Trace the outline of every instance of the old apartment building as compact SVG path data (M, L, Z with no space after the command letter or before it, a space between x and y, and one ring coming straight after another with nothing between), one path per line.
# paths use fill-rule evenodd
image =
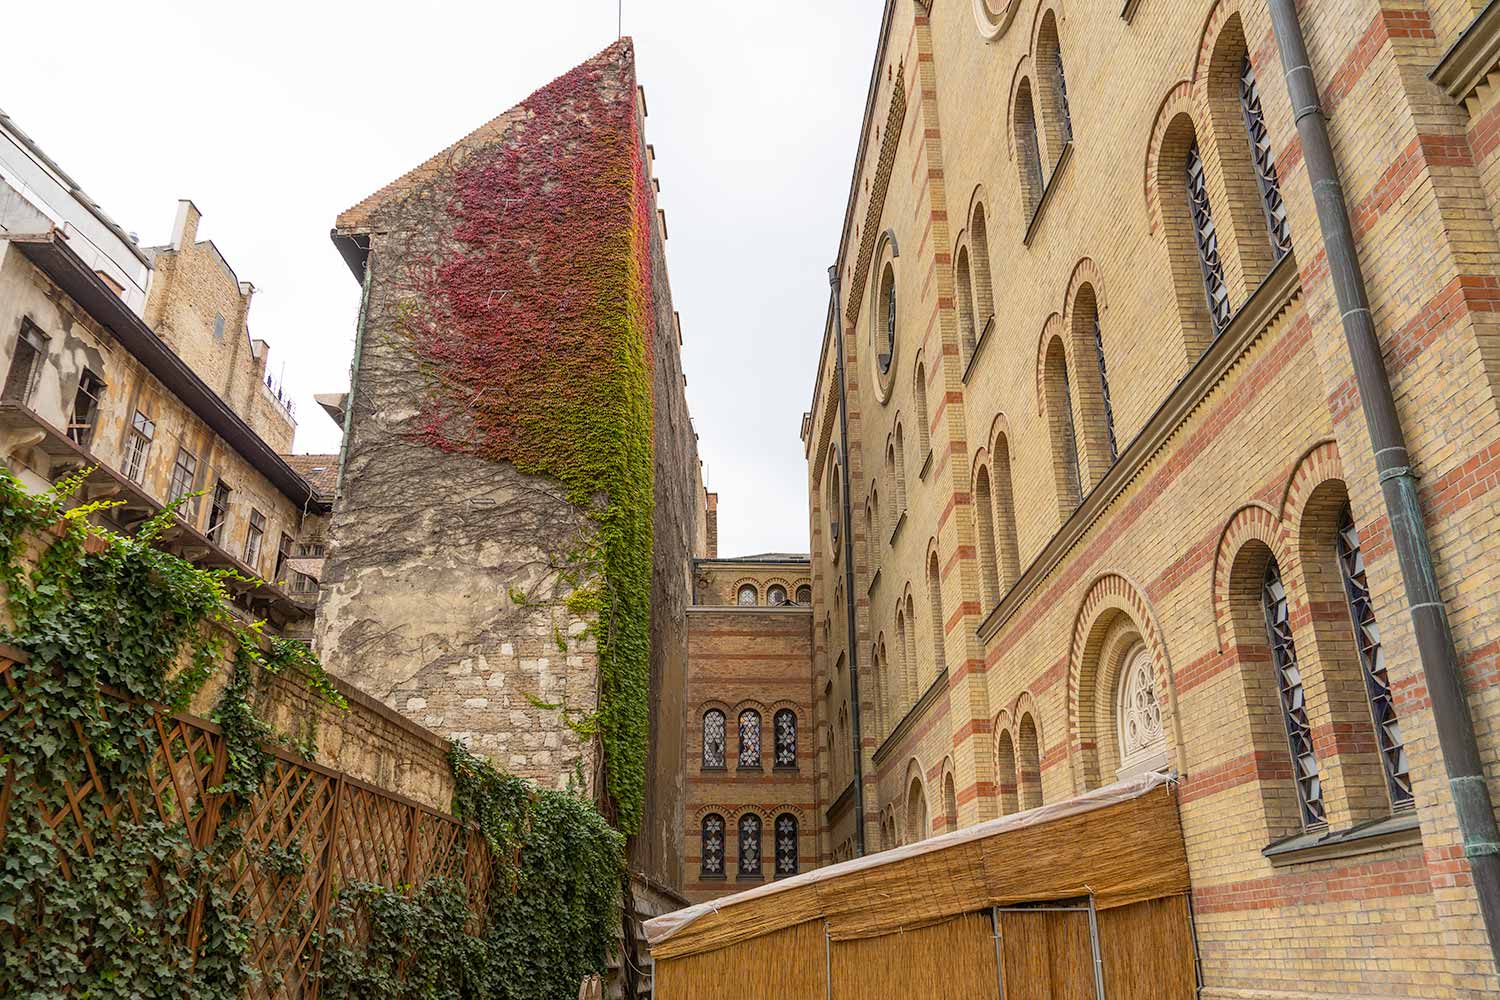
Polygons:
M249 334L250 284L239 280L216 245L197 238L199 212L190 202L180 202L170 244L142 248L7 116L0 115L0 360L6 377L0 395L0 440L8 467L32 488L43 489L65 475L89 469L78 500L116 502L99 516L129 532L172 500L200 491L163 537L169 548L201 565L232 567L258 583L231 582L239 610L289 634L310 635L331 500L331 482L312 468L331 466L330 456L289 456L295 423L286 399L266 381L267 345Z

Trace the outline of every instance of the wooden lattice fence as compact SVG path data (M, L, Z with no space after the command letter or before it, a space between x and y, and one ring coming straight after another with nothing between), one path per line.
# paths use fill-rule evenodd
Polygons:
M259 791L242 810L225 810L227 796L209 791L223 780L227 763L223 733L216 724L186 713L170 715L157 711L147 782L149 800L104 801L93 755L85 752L86 770L64 784L62 808L42 818L56 840L91 856L99 839L115 836L117 818L141 819L148 809L169 825L181 825L193 847L204 851L221 835L239 833L229 842L237 844L215 876L241 904L240 915L251 927L249 959L259 974L252 986L254 996L308 1000L318 994L319 941L340 886L363 881L413 894L435 876L461 881L467 890L475 931L484 911L491 873L489 847L477 828L399 795L306 760L277 746L263 748L273 756L269 772ZM0 676L10 693L8 716L22 699L11 670L26 654L0 645ZM0 795L0 839L11 818L14 774L8 765ZM195 952L201 943L202 892L189 924L188 944ZM296 859L293 863L267 864L266 858ZM86 821L85 814L104 817L104 823Z

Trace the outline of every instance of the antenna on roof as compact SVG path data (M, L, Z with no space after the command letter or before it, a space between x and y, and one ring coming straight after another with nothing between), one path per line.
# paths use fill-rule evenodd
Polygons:
M617 41L623 37L623 0L617 0Z

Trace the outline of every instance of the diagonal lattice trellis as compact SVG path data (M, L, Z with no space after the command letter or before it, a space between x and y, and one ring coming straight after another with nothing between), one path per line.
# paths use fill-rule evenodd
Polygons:
M477 828L395 794L272 747L263 748L273 757L267 776L247 806L226 819L225 796L211 792L223 779L227 762L223 735L216 724L187 714L169 715L157 712L143 787L118 801L103 790L91 750L85 752L82 772L63 782L58 806L42 817L53 838L92 856L98 840L116 836L119 819L137 820L151 812L170 826L181 826L193 847L204 851L219 837L232 834L235 847L214 875L252 928L247 956L259 974L251 985L251 996L287 1000L310 1000L317 996L318 941L340 885L366 881L414 894L431 878L446 877L463 882L471 905L471 930L478 932L490 883L489 847ZM0 682L8 688L6 715L21 708L23 696L10 669L24 653L0 646ZM6 828L14 800L12 768L7 767L0 789L0 839ZM189 945L199 946L203 901L200 897L190 924Z

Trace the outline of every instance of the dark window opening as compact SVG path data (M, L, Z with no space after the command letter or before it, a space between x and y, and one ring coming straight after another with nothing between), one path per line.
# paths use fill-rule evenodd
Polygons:
M67 430L68 438L84 449L90 447L93 439L100 413L102 396L106 384L99 376L85 368L80 377Z

